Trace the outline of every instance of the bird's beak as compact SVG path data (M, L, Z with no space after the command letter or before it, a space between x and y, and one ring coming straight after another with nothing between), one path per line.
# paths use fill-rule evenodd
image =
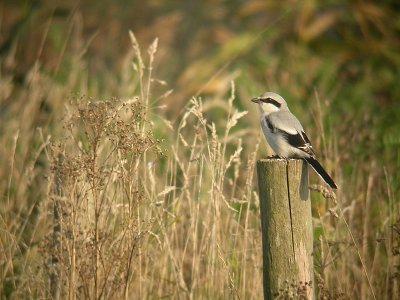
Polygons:
M257 97L250 100L255 103L259 103L260 101L261 100Z

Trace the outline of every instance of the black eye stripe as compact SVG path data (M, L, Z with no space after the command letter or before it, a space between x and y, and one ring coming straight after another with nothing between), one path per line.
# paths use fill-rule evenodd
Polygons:
M281 105L282 104L277 101L271 98L266 98L264 99L260 99L261 101L265 103L269 103L277 107L278 108L282 107L281 106Z

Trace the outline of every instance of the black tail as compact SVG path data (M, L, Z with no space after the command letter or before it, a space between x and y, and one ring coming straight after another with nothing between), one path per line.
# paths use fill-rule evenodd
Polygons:
M317 160L311 157L308 158L305 158L305 159L312 167L316 172L331 188L336 189L338 188L333 180L328 174Z

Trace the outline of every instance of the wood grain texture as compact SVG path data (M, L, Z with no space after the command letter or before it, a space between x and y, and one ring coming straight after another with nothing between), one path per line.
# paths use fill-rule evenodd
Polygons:
M308 191L308 179L307 168L303 167L304 161L295 159L266 159L257 161L257 168L261 216L263 253L263 275L264 299L274 299L281 289L285 289L293 283L298 287L307 282L313 281L312 238L312 221L310 200L304 199L304 191ZM307 286L307 298L311 299L313 294L312 288Z

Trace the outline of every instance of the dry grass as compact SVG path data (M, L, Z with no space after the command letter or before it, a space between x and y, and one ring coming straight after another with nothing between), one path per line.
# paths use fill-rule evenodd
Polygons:
M6 254L0 263L5 267L2 273L3 291L10 296L27 295L42 298L61 296L65 298L129 298L134 295L139 298L199 298L203 297L218 298L234 297L238 298L261 297L261 264L259 246L259 227L258 212L252 181L257 145L243 158L241 138L247 130L231 132L246 112L239 112L234 106L234 85L231 86L231 96L224 107L225 121L217 124L207 118L201 99L192 98L176 127L166 120L162 120L172 145L165 146L154 138L149 115L154 114L149 107L151 76L151 66L145 66L137 43L132 35L138 80L139 96L131 100L94 101L84 97L66 104L66 112L56 138L40 138L37 154L30 163L35 166L39 158L50 162L50 173L46 180L36 173L41 186L46 182L42 196L26 211L27 197L19 196L21 203L14 203L18 196L9 187L14 183L24 184L18 176L25 175L12 171L4 190L8 190L7 206L2 213L3 222L2 247ZM22 254L24 239L19 234L22 219L28 220L33 209L39 221L29 226L37 232L23 250L31 252ZM19 130L9 151L15 153L17 146L21 147ZM151 65L157 47L155 42L149 51ZM9 212L14 204L19 210L11 219ZM18 165L12 168L19 171L24 168ZM11 164L17 164L13 158Z
M134 69L130 65L122 70L122 94L139 96L129 99L92 100L86 97L66 103L72 89L85 85L85 78L80 72L85 64L78 55L76 61L78 68L70 73L64 85L57 85L36 66L32 68L28 82L14 97L19 99L8 106L9 117L5 117L0 141L4 146L1 150L1 183L0 188L3 204L0 211L1 232L0 237L0 271L1 293L4 298L50 298L59 295L63 298L146 299L262 299L262 262L258 200L253 176L260 138L239 126L247 112L238 109L234 83L229 86L228 96L204 102L200 97L190 99L182 113L172 122L158 105L158 101L170 93L162 92L159 97L151 94L159 89L159 82L154 78L153 65L157 49L157 39L144 55L132 33L133 50L127 56L127 61L134 59ZM313 193L314 206L316 283L319 299L371 298L367 275L376 294L394 300L399 291L399 204L393 199L388 177L387 193L389 202L373 198L372 190L378 175L371 171L366 189L355 187L353 191L339 192L334 201L321 199L333 197L325 192ZM310 283L295 283L282 288L281 298L302 298L304 287ZM339 157L331 165L340 180L339 156L334 141L318 140L316 144L324 144L328 157ZM1 76L2 98L11 97L5 93L11 83L9 78ZM371 208L373 200L380 201L378 214ZM320 121L325 117L321 108L317 112ZM158 140L156 134L166 137L164 141ZM66 116L60 122L62 110Z

